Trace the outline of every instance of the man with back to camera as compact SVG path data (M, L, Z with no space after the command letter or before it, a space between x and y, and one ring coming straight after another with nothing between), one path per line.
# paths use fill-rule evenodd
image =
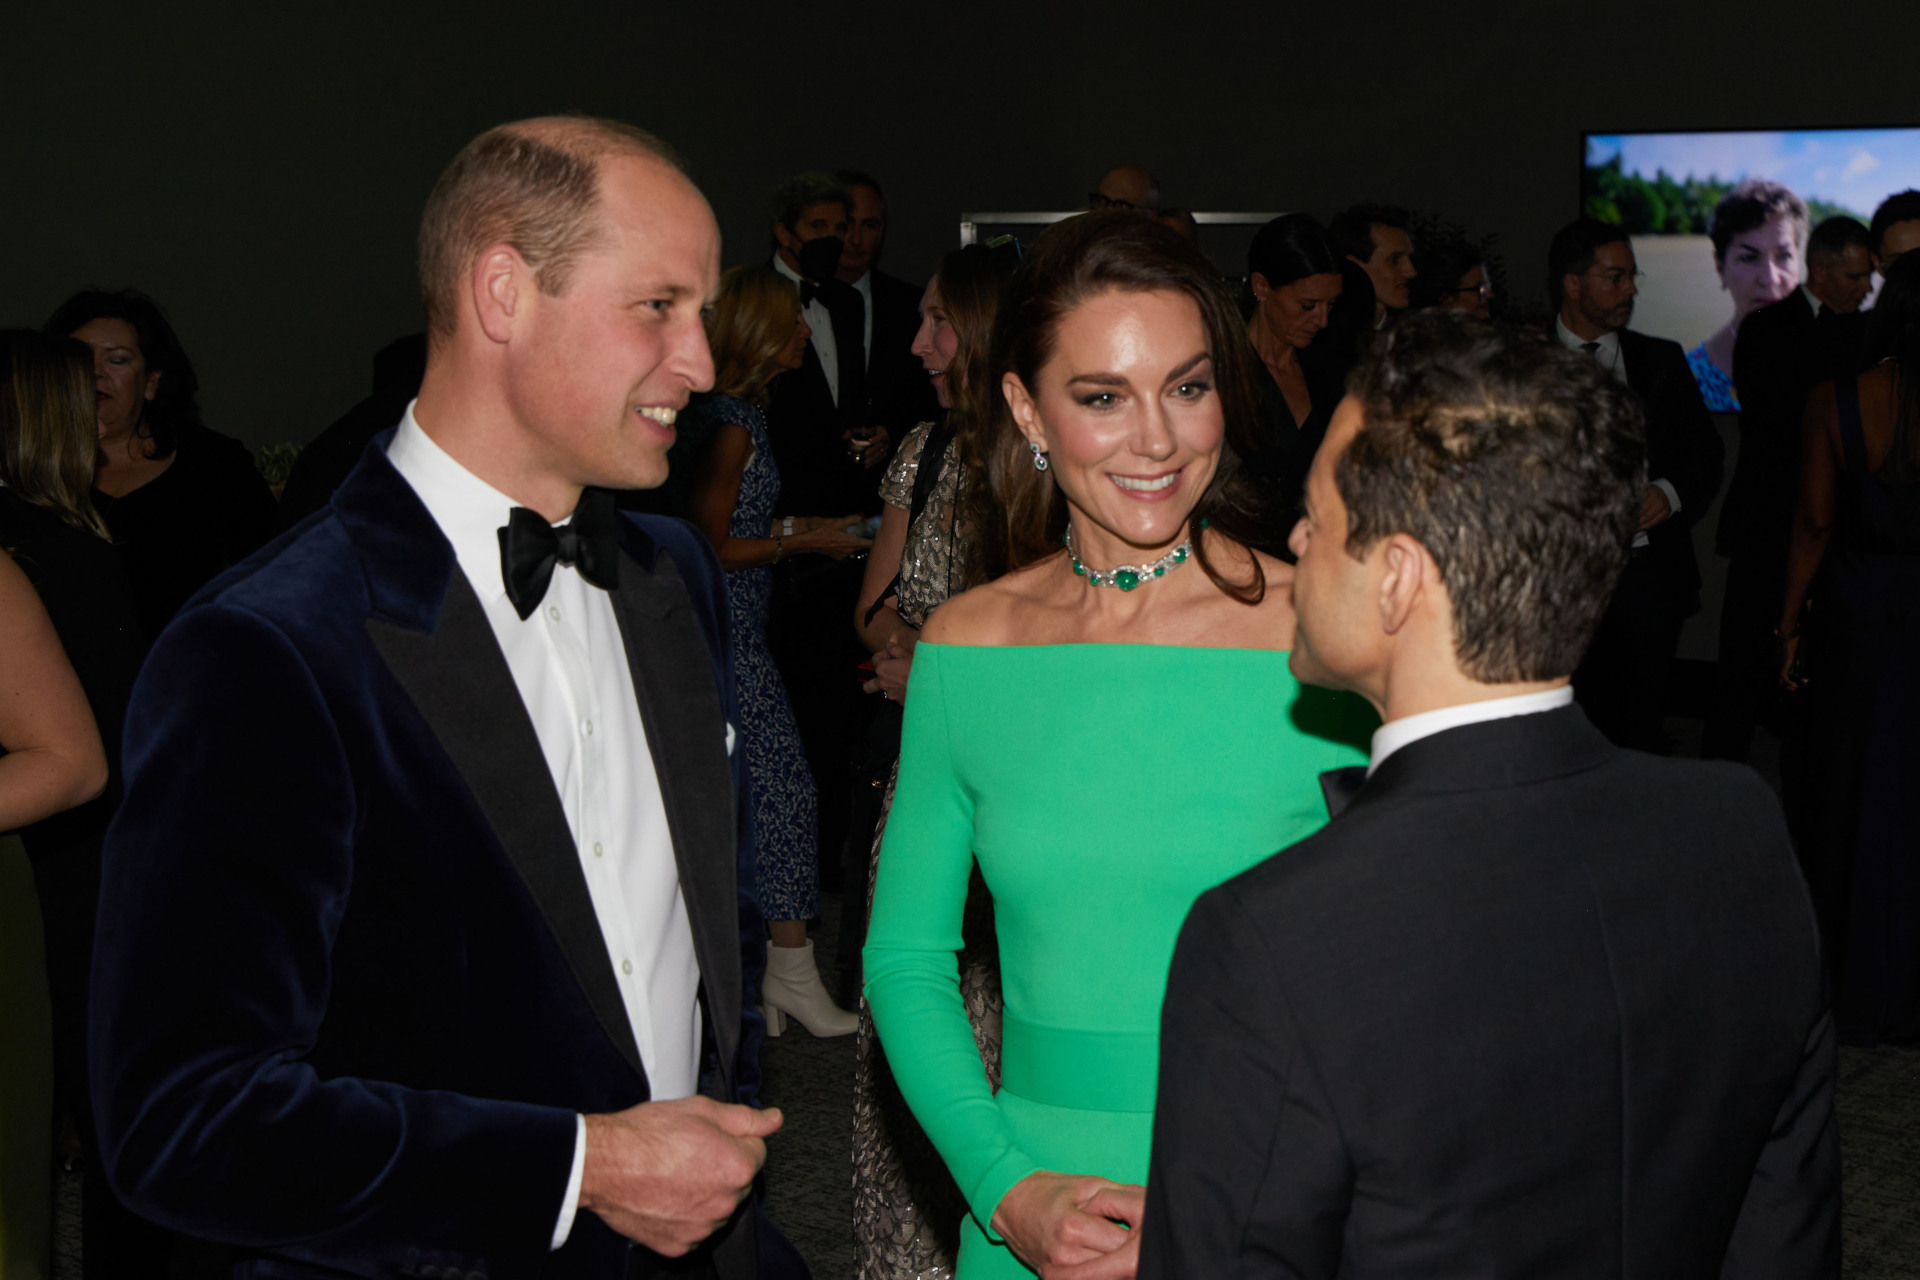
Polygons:
M419 396L315 518L217 580L175 619L149 657L127 719L127 797L108 839L91 1034L102 1144L114 1187L156 1222L240 1247L243 1276L753 1276L770 1232L743 1203L780 1115L751 1109L759 1026L749 990L764 956L751 872L720 566L702 537L678 520L617 515L604 488L659 485L678 410L714 377L700 314L717 289L720 234L707 203L657 138L617 122L568 117L525 121L484 132L455 158L429 196L419 239L430 352Z
M1842 216L1824 219L1808 236L1806 280L1797 290L1749 315L1738 330L1732 369L1740 400L1739 441L1735 468L1717 525L1715 551L1729 559L1712 702L1701 751L1707 757L1746 761L1760 712L1778 689L1779 645L1773 634L1784 590L1784 572L1790 528L1798 498L1803 410L1815 384L1857 371L1864 335L1860 306L1870 292L1873 270L1870 232L1856 220Z
M1337 213L1328 225L1328 233L1342 254L1365 270L1373 287L1375 302L1374 328L1385 325L1389 316L1402 312L1410 305L1410 286L1417 273L1414 264L1409 214L1395 206L1359 204Z
M1878 273L1884 278L1895 259L1915 248L1920 248L1920 190L1909 189L1891 195L1877 207L1870 221L1871 250Z
M1614 378L1539 337L1429 311L1397 325L1355 378L1309 475L1306 515L1293 532L1297 628L1290 667L1303 682L1359 692L1381 712L1369 766L1324 775L1332 821L1315 835L1201 897L1180 932L1163 1007L1158 1092L1139 1277L1290 1277L1838 1277L1839 1162L1833 1103L1836 1054L1813 919L1776 802L1761 779L1737 765L1660 760L1612 746L1571 702L1569 680L1638 523L1646 473L1637 402Z
M1557 231L1549 247L1549 294L1559 311L1552 332L1566 348L1585 353L1638 396L1644 409L1649 483L1645 488L1629 558L1573 683L1579 700L1596 727L1621 746L1663 754L1668 750L1662 723L1667 683L1685 619L1699 608L1700 577L1690 527L1711 504L1721 478L1723 447L1678 343L1628 330L1637 291L1638 268L1628 236L1620 227L1582 218Z

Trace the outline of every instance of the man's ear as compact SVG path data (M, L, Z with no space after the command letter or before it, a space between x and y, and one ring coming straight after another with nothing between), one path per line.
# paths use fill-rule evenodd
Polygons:
M1581 284L1581 276L1571 272L1566 272L1562 278L1562 293L1563 301L1577 304L1580 300L1582 295Z
M491 247L478 255L469 274L469 291L479 327L496 344L510 341L517 320L523 318L534 284L531 271L518 251L511 246L502 244Z
M790 254L797 255L802 243L792 230L781 223L776 223L774 227L774 234L777 245Z
M1047 448L1044 430L1036 404L1024 383L1016 373L1009 372L1002 376L1002 389L1017 427L1029 443L1039 445L1044 452Z
M1382 628L1387 634L1397 634L1408 622L1424 599L1430 571L1437 576L1437 569L1428 550L1409 534L1397 533L1387 537L1383 550L1386 572L1381 582L1378 604Z

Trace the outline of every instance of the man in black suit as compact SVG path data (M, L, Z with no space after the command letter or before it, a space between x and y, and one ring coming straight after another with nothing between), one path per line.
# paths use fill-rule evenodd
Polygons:
M884 433L869 452L874 459L891 456L892 449L913 427L938 415L938 400L921 360L910 351L921 322L919 305L926 286L911 284L879 269L889 220L885 194L877 179L862 170L840 170L835 175L851 199L849 228L835 277L862 295L866 328L866 421Z
M1553 333L1567 348L1585 353L1636 394L1644 410L1649 482L1643 494L1629 559L1574 681L1577 697L1595 725L1619 745L1660 753L1667 749L1662 724L1668 679L1685 619L1699 608L1700 577L1690 529L1712 502L1721 478L1723 448L1679 344L1628 330L1639 276L1629 237L1618 227L1583 218L1560 229L1549 246L1548 290L1558 310Z
M1739 328L1732 367L1740 403L1737 461L1717 526L1715 551L1729 559L1712 704L1701 753L1710 758L1746 760L1760 711L1778 685L1779 646L1773 635L1781 606L1789 532L1798 496L1803 412L1813 386L1856 369L1861 341L1860 307L1871 287L1873 264L1868 228L1843 215L1820 222L1807 240L1807 281L1789 295L1749 315Z
M430 351L421 392L318 514L205 588L161 636L144 668L126 721L126 799L107 841L90 1044L101 1144L115 1189L156 1222L239 1247L243 1276L754 1277L773 1236L745 1200L780 1116L757 1110L755 980L763 961L721 570L705 540L680 520L618 515L607 490L660 484L677 412L714 378L700 314L717 289L719 232L709 207L661 142L630 126L569 116L502 126L470 142L434 186L420 234Z
M1569 680L1641 516L1646 468L1636 405L1608 373L1535 337L1431 312L1396 325L1339 410L1309 478L1306 515L1293 534L1297 627L1290 666L1302 681L1357 691L1382 713L1369 766L1328 774L1329 826L1199 899L1178 939L1162 1016L1159 1080L1139 1277L1349 1277L1837 1277L1839 1166L1833 1100L1836 1054L1812 916L1776 804L1755 774L1730 764L1664 761L1614 747L1571 705Z

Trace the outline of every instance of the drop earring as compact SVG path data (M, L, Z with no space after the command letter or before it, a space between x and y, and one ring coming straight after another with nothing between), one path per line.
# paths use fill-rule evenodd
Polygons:
M1029 446L1033 456L1032 459L1035 470L1044 473L1049 469L1050 463L1045 453L1038 443L1030 441Z

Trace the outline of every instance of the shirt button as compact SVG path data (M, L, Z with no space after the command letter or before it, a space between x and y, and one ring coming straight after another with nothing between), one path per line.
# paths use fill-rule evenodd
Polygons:
M626 975L631 975L632 971L632 966L630 960L622 960L622 972Z
M546 612L548 617L551 621L558 622L561 616L559 608L555 605L548 605Z
M603 846L601 842L594 842L592 846L593 855L598 858L603 856Z
M582 723L582 730L585 736L589 737L593 736L593 722L589 719L584 719Z

